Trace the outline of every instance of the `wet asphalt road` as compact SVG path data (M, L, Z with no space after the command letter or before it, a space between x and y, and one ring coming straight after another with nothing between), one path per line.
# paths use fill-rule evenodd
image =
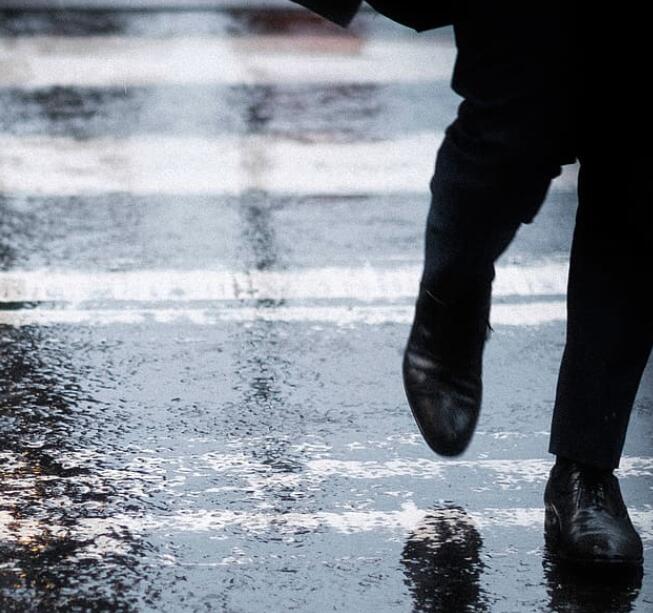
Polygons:
M298 11L254 8L244 2L228 10L207 12L2 12L0 20L0 605L1 611L436 611L649 612L653 610L653 374L649 366L637 400L620 474L622 487L646 547L644 579L589 578L566 574L543 558L541 497L550 462L546 448L559 359L563 346L566 265L575 209L573 168L556 181L535 224L525 227L500 263L493 312L494 333L486 351L484 408L478 432L467 454L454 461L436 458L421 441L403 398L399 369L421 263L429 180L439 137L458 104L446 85L454 54L450 31L418 36L364 13L346 34Z

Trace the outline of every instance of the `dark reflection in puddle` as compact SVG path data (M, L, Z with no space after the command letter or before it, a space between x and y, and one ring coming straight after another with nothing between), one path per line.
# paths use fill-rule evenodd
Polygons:
M0 271L5 271L10 269L14 258L14 250L0 239ZM0 204L0 213L1 211L1 202Z
M287 350L287 327L280 323L267 321L263 317L240 329L235 345L238 349L236 356L234 387L243 398L234 409L238 414L233 424L247 445L252 458L265 469L261 476L261 488L255 495L264 497L273 510L280 513L296 510L297 502L305 497L306 493L298 490L291 480L276 479L266 480L267 476L296 474L302 470L301 452L293 449L294 444L301 441L303 430L303 408L292 404L290 396L294 387L292 382L293 358ZM245 269L258 271L282 269L273 216L274 201L265 190L252 190L241 197L239 208L241 228L241 264ZM260 134L275 117L274 88L244 87L241 91L243 98L242 117L246 135ZM255 186L265 175L269 167L268 152L262 148L245 147L242 152L242 164ZM255 311L263 313L268 309L283 306L284 300L256 299L253 304Z
M235 89L242 96L241 103L244 103L244 122L247 127L247 134L258 134L263 133L265 128L273 118L277 106L276 99L276 95L277 87L270 85L243 85Z
M642 585L642 569L586 568L579 568L557 561L549 555L545 555L543 564L549 603L549 610L554 613L629 613L633 610Z
M272 198L263 190L251 190L243 195L240 211L242 221L245 265L247 269L266 270L273 268L278 262L278 247L271 212ZM259 134L272 119L274 106L274 90L270 88L255 88L250 90L244 90L246 102L243 109L245 129L247 135ZM256 185L265 178L271 164L269 153L264 146L244 146L242 152L242 166L247 175L249 184Z
M404 568L405 580L413 600L413 611L418 612L438 612L445 613L468 611L481 612L489 610L487 598L480 585L480 581L484 566L480 556L482 540L470 517L462 508L454 506L442 506L429 511L408 538L404 547L401 561Z
M21 311L35 309L48 303L40 302L0 302L0 311ZM0 265L0 271L2 268Z
M433 83L367 84L287 84L206 85L180 85L113 87L45 87L27 91L16 88L0 89L0 131L15 135L47 135L71 137L81 140L92 138L166 134L207 138L244 132L250 135L262 135L289 139L297 142L320 143L372 142L444 126L455 111L456 99L451 96L435 96Z
M250 447L250 453L257 463L270 468L273 473L291 474L302 471L301 459L290 447L301 438L301 407L295 407L289 402L288 393L294 386L290 383L292 364L285 356L283 333L276 322L258 321L253 325L242 330L242 338L235 371L237 388L242 394L241 406L236 409L240 413L236 421L239 429L246 429L255 441ZM286 502L303 497L303 493L297 490L292 482L287 484L281 481L263 487L262 494L278 501ZM254 308L263 310L280 306L279 301L257 300ZM288 431L293 431L293 439L286 435Z
M274 227L272 223L272 206L271 199L264 194L248 193L243 199L241 213L244 223L244 238L248 245L249 259L253 260L251 264L253 269L263 271L273 269L277 261L277 247ZM258 305L265 307L271 306L265 302Z
M0 9L0 35L7 37L33 35L80 36L114 35L133 36L143 35L164 36L172 34L202 35L211 34L289 36L327 36L353 38L374 29L375 33L396 35L397 27L388 20L375 18L373 12L362 12L347 31L289 3L287 7L246 6L227 9L217 1L215 9L187 6L182 10L140 10L136 7L129 10L117 11L73 9L28 10Z
M109 454L111 421L117 416L93 399L81 384L89 375L89 366L74 363L70 347L51 329L0 326L0 346L3 352L0 367L0 610L83 611L135 611L144 603L153 604L158 596L149 582L144 581L146 559L157 555L152 547L130 531L127 521L116 520L115 515L130 508L138 479L127 471L117 476Z
M422 112L426 105L419 105L419 111L413 111L414 117L401 112L394 96L398 89L374 84L339 84L300 86L294 85L250 85L236 86L229 92L234 104L245 108L243 124L248 135L272 135L303 142L348 142L371 141L389 137L402 131L417 131L429 122L437 124L437 112L427 111L428 119ZM417 86L411 89L421 89Z
M0 542L0 608L5 611L138 611L144 601L134 590L134 583L138 583L140 571L132 561L137 557L147 553L146 548L132 537L127 530L112 533L109 538L119 540L129 555L122 552L94 554L92 550L97 539L78 539L67 535L55 536L44 526L38 536L24 537L20 543L8 545ZM152 604L156 599L148 596L147 600ZM10 565L4 560L11 560Z
M94 11L56 10L41 11L29 10L11 10L5 9L0 12L0 36L50 35L71 36L109 35L123 33L128 22L128 16L118 12Z
M0 107L2 114L0 121L0 128L3 132L20 135L45 134L83 139L95 136L111 135L116 136L127 134L130 127L130 119L137 125L142 110L143 98L143 88L106 88L56 86L29 90L14 88L0 89Z

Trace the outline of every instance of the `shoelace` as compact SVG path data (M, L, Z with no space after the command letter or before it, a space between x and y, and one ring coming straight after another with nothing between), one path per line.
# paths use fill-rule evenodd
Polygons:
M618 491L615 491L612 473L605 474L589 472L582 475L579 472L574 475L574 480L578 480L578 502L579 506L595 508L595 509L612 513L616 512L621 515L621 497ZM617 504L617 508L613 509L609 501Z

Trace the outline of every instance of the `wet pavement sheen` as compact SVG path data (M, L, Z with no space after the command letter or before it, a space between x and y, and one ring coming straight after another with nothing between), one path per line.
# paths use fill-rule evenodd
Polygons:
M0 77L0 190L0 611L435 611L647 613L653 610L653 420L653 373L649 364L635 407L620 473L623 492L647 549L643 576L587 576L555 565L544 552L542 494L551 460L546 451L557 370L564 342L564 319L554 307L565 300L558 275L567 260L576 202L568 181L556 183L535 223L525 227L500 263L495 330L486 350L484 405L479 430L467 454L453 461L436 457L423 444L405 403L399 372L421 257L431 159L414 161L400 141L422 134L441 134L455 112L456 100L442 80L425 74L405 81L383 76L385 59L369 51L370 45L392 43L406 61L432 44L433 64L451 55L451 32L416 35L366 13L345 33L297 10L251 9L207 12L0 12L0 48L24 45L23 63ZM173 50L182 39L198 49L237 46L223 61L245 80L220 82L220 54L205 81L186 84L172 67L152 83L153 58L131 67L130 84L83 84L39 85L28 76L46 48L67 49L73 63L97 62L97 38ZM331 146L360 146L360 173L373 177L385 163L408 176L411 189L379 181L379 189L347 193L320 155L340 155ZM155 155L160 142L185 143L205 173L201 192L187 168L174 166L175 150L162 153L154 182L138 182L128 150L135 143ZM298 153L292 186L285 189L268 176L294 145L319 161L309 166ZM62 165L48 175L33 151L61 152ZM202 154L215 141L235 150L236 164ZM381 80L361 83L346 62L359 58ZM278 82L256 62L260 55L286 65ZM303 67L310 63L336 80L304 79ZM201 281L195 294L179 280L186 274ZM73 157L91 146L98 153L91 159ZM47 177L62 176L60 195Z

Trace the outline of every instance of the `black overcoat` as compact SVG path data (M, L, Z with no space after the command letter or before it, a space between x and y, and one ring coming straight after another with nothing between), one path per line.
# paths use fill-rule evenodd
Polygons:
M419 31L428 30L451 23L451 0L442 0L422 3L417 0L369 0L369 4L379 12L400 23ZM348 25L359 10L363 0L292 0L328 19L343 26Z

